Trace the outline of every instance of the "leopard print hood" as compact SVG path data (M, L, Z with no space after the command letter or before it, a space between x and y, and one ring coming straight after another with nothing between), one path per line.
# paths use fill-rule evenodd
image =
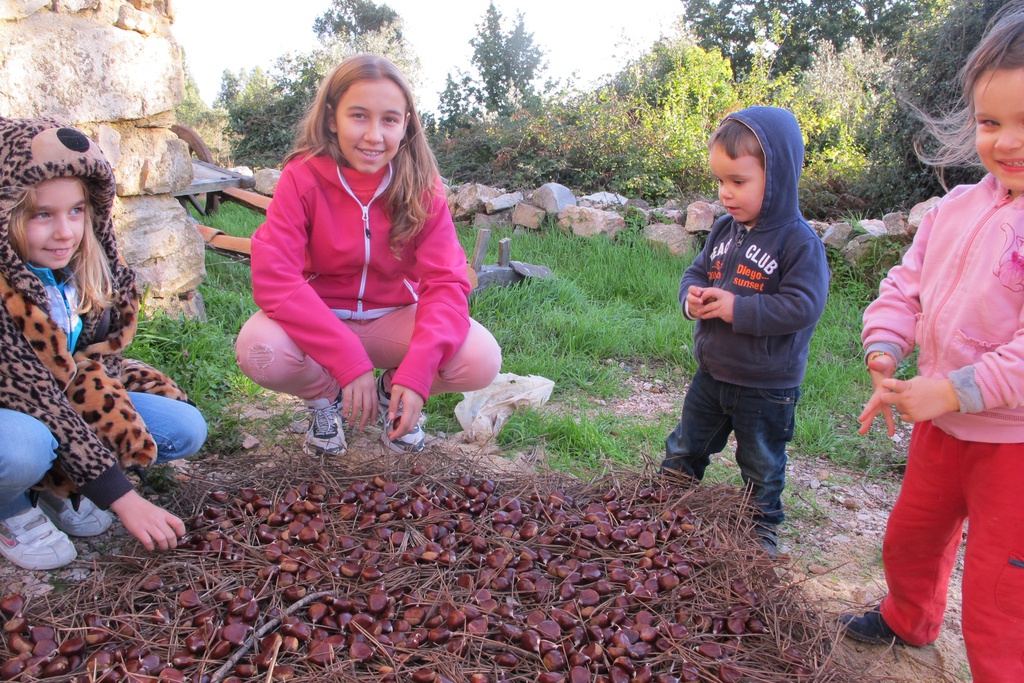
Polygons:
M124 359L122 352L137 330L139 303L134 274L120 259L111 220L116 185L113 172L94 141L56 119L13 120L0 117L0 342L0 407L24 413L44 422L58 442L56 462L40 486L65 495L78 490L104 508L132 487L120 469L153 462L157 445L131 403L128 391L144 391L185 400L185 396L173 381L145 364ZM82 316L83 327L74 353L67 349L67 337L50 316L50 302L42 283L17 254L9 240L10 217L27 188L49 179L79 177L86 183L92 211L94 233L109 262L113 277L112 304L105 310L91 310Z
M112 211L116 186L113 171L96 144L81 132L54 118L28 119L9 119L0 117L0 271L13 288L24 294L36 304L48 308L47 298L41 282L31 273L12 247L9 240L9 218L25 188L46 180L65 177L77 177L84 180L89 190L89 197L94 213L94 231L113 269L115 291L124 291L134 285L133 273L119 260L112 220Z

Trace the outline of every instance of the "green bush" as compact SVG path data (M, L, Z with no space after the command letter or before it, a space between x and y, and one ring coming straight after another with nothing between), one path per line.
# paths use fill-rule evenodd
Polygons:
M473 181L509 187L533 187L551 181L584 191L608 190L652 200L710 190L706 162L706 138L737 99L729 62L702 49L685 36L657 43L650 54L634 63L611 83L592 92L547 99L540 108L524 109L507 118L492 117L455 132L452 136L433 140L443 174L455 183Z

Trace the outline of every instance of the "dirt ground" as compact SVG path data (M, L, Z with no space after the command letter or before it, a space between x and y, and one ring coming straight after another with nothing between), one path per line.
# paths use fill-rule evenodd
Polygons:
M841 469L826 460L791 454L787 472L787 519L780 542L787 578L814 599L824 613L855 611L877 604L886 591L881 559L881 546L887 518L900 488L898 478L867 477L863 473ZM960 583L963 569L962 553L954 569L943 630L937 642L925 648L871 646L842 640L843 654L862 664L863 669L895 683L947 683L972 680L960 631L961 609ZM659 381L637 379L631 382L631 392L626 398L608 402L605 407L621 415L676 416L682 405L685 387L669 386ZM906 448L912 426L901 425L893 440L894 449ZM722 452L715 463L739 475L731 452Z
M845 471L824 460L809 459L796 454L790 460L787 498L790 518L780 539L783 555L777 574L805 592L824 614L837 614L875 604L886 592L881 564L881 544L887 517L898 491L898 479L869 478L858 472ZM961 560L955 570L943 632L935 644L924 648L864 646L842 639L840 656L882 680L903 683L948 683L971 680L960 630L960 592ZM76 539L80 558L69 566L52 572L29 572L0 561L0 593L20 592L30 597L42 595L66 583L88 580L97 557L115 555L134 541L118 523L106 535L93 539ZM263 427L278 413L297 410L297 402L276 401L247 407L242 411L252 429L246 436L244 457L255 466L295 455L301 447L302 424L292 431L269 432ZM607 402L603 408L621 415L674 416L682 406L683 387L669 387L658 381L644 381L636 374L627 397ZM229 463L214 454L180 466L180 477L213 477ZM494 450L466 443L459 434L442 438L430 436L431 446L475 458ZM350 455L378 449L379 430L370 428L349 434ZM531 467L543 462L543 452L512 455L518 466ZM719 455L721 469L736 468L729 452ZM897 435L896 448L909 439L909 428Z

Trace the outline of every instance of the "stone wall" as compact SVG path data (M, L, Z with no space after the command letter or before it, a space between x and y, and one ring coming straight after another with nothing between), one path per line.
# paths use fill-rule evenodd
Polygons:
M58 116L84 131L97 142L116 171L118 199L113 216L123 258L137 272L146 307L189 316L203 316L203 303L195 288L205 279L204 244L188 215L170 193L187 187L192 179L189 148L169 130L175 122L173 110L183 100L184 84L181 49L172 38L173 0L0 0L0 115L15 118Z

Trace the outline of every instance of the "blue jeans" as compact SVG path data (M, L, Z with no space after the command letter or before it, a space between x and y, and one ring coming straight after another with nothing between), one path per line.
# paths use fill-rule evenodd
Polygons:
M57 442L45 424L27 414L0 408L0 516L0 521L28 509L30 504L26 492L46 474L56 456ZM132 402L153 436L158 448L157 463L193 456L206 440L207 426L201 413L192 405L164 397L149 394L129 392Z
M666 456L662 464L662 471L677 471L701 480L713 454L719 452L727 445L729 433L736 432L736 458L744 482L752 494L752 501L760 511L754 518L758 525L772 530L785 519L782 508L781 495L785 485L786 445L793 437L795 425L795 410L800 394L799 387L783 389L755 389L718 381L698 370L685 397L680 423L666 440Z

